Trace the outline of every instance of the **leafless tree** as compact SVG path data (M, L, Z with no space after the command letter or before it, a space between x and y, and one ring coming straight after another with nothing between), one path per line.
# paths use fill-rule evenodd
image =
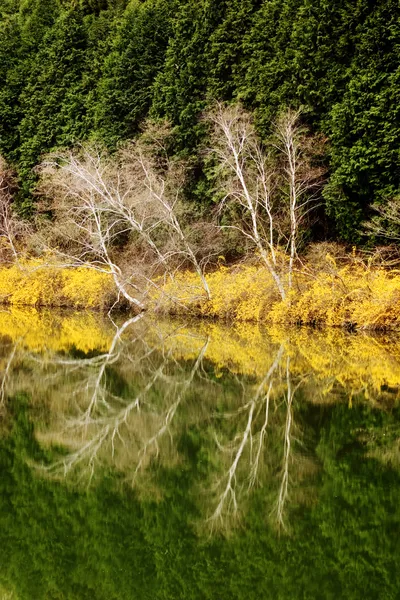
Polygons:
M183 183L183 168L164 156L162 161L158 160L139 141L128 143L114 158L98 148L87 146L49 156L41 166L41 194L53 199L52 208L58 225L63 229L64 247L62 253L67 260L111 273L120 294L139 309L144 309L143 297L145 290L139 288L134 281L135 267L125 277L114 256L113 248L124 235L133 237L152 254L151 261L147 254L143 262L151 263L151 274L145 278L148 284L153 285L152 275L161 271L172 276L176 268L187 263L191 264L198 276L207 298L210 298L210 290L203 271L203 267L185 231L180 218L182 213L180 194Z
M138 337L129 340L128 346L124 341L123 337L128 328L136 324L143 314L138 314L118 328L107 352L99 356L82 360L70 359L56 359L51 361L51 365L60 366L72 370L81 369L84 374L84 385L79 387L79 395L76 399L77 414L66 419L63 425L61 435L63 439L70 441L71 433L73 438L71 450L60 459L51 464L41 468L50 474L66 476L74 471L78 471L82 477L87 475L89 484L94 474L96 466L101 460L101 453L111 454L113 460L118 444L125 449L129 442L133 450L133 460L131 467L133 484L151 457L158 456L161 440L169 433L176 413L201 366L209 341L205 340L189 373L177 368L177 375L170 374L171 356L163 347L163 338L159 338L159 346L148 347L143 338L143 330L138 330ZM134 366L137 378L142 364L144 375L142 383L131 397L119 397L112 393L107 385L106 369L123 358L133 360L132 346L137 343L139 344ZM153 405L152 392L161 381L164 389L165 408ZM153 363L151 358L156 348L158 359Z
M160 427L157 430L145 443L142 447L139 453L139 459L134 474L134 479L137 474L142 468L145 460L148 456L150 449L155 449L157 456L159 452L159 441L168 431L169 433L171 423L181 403L185 397L192 383L195 376L200 369L209 343L209 339L208 337L197 356L193 366L190 372L185 378L181 379L175 387L176 392L174 401L163 416Z
M17 188L15 175L4 159L0 155L0 238L3 242L6 249L11 252L13 261L18 262L20 254L17 247L19 241L24 238L30 231L30 227L27 222L23 220L16 215L12 205L14 192Z
M206 118L213 124L211 153L215 156L218 176L223 196L221 208L234 204L243 212L237 224L224 226L236 229L254 246L272 277L283 300L292 286L293 265L297 252L299 230L306 216L315 205L315 201L322 182L323 168L313 165L313 157L321 148L323 139L310 138L300 124L300 111L289 110L281 114L274 126L274 134L271 141L263 146L257 137L251 117L240 105L228 106L218 103ZM286 285L279 259L279 248L283 243L289 250L288 285Z
M218 494L218 503L209 521L214 527L218 522L222 523L225 516L236 516L238 511L237 486L239 463L243 458L246 447L250 448L249 488L253 487L256 483L269 419L270 401L274 381L273 377L280 364L283 354L283 346L281 346L276 354L274 361L264 377L257 387L249 402L238 410L241 415L244 411L247 415L246 425L243 432L237 434L232 444L224 448L217 439L217 444L220 450L224 453L228 452L233 458L227 472L222 479L218 480L215 489L222 489ZM263 416L261 428L257 431L256 421L261 414ZM232 418L232 415L225 415L225 418ZM256 452L252 453L255 446Z
M12 344L12 349L6 360L5 365L0 374L0 416L5 412L7 397L7 386L10 376L11 372L12 364L14 360L18 345L18 341Z
M318 163L317 159L321 156L325 143L324 137L318 136L310 136L305 128L301 123L302 110L295 111L290 109L281 113L274 125L274 135L272 141L279 154L278 158L283 174L283 180L280 186L280 192L286 199L285 206L289 213L290 230L287 236L289 253L288 288L291 289L294 263L297 253L300 231L305 219L310 212L316 208L324 179L325 168Z
M292 384L290 369L290 358L288 355L286 363L286 380L287 384L286 395L286 418L284 434L284 452L282 468L282 475L281 484L279 489L279 493L275 509L277 523L279 527L286 529L284 515L284 511L288 496L289 488L289 470L291 454L291 440L293 420L292 407L295 391Z
M276 182L271 165L271 156L264 153L255 132L250 115L238 105L227 107L222 104L217 104L214 110L206 116L214 126L211 139L212 145L211 153L215 155L218 167L218 174L223 195L221 209L229 203L236 203L244 212L243 219L237 224L225 226L239 230L241 234L253 244L274 280L283 300L287 296L280 272L277 257L277 240L276 231L277 223L274 219L275 208L274 203L275 197L273 193ZM249 226L246 219L250 220Z
M400 197L391 199L384 204L374 203L371 208L374 210L374 215L369 222L364 223L365 229L367 234L378 238L389 240L396 243L400 242Z

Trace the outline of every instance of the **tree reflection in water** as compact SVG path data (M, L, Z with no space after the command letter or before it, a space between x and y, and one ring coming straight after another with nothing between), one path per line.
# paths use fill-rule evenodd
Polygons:
M36 467L48 477L78 479L86 485L95 485L96 474L110 468L118 471L142 493L157 488L157 470L173 468L185 462L184 438L189 434L197 436L203 467L202 474L192 492L203 519L213 530L229 527L245 512L249 496L260 486L265 491L266 513L279 529L287 530L289 503L312 502L313 479L319 471L318 460L307 451L300 415L304 402L336 402L339 396L351 398L364 394L361 401L377 402L382 400L382 380L391 386L393 399L397 397L400 374L399 362L394 360L391 373L363 369L356 361L346 371L343 365L350 364L345 345L326 348L326 336L320 339L319 354L311 349L316 337L296 339L297 331L270 336L254 329L251 336L211 325L187 326L183 323L157 322L138 316L107 330L107 347L82 351L76 345L58 350L53 343L46 347L31 349L20 334L3 346L0 380L0 408L5 414L8 396L20 388L29 392L36 411L35 435L40 444L51 450L51 460ZM360 351L360 338L350 341ZM371 340L366 338L366 347L370 348Z

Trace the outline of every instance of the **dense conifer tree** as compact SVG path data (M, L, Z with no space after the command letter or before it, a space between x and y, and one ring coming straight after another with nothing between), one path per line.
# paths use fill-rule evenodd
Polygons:
M264 2L254 18L253 24L247 33L243 42L245 56L243 66L244 76L239 87L240 94L249 106L256 108L257 116L260 130L265 133L269 130L271 119L283 105L295 105L296 89L293 78L293 56L294 52L290 42L298 8L303 0L269 0Z
M85 54L87 47L87 35L82 13L77 9L62 14L44 38L43 44L32 63L29 77L20 96L21 110L23 115L19 125L20 145L18 150L20 170L26 189L30 184L30 171L38 161L41 155L56 145L62 146L75 143L82 139L84 133L83 120L85 109L85 93L82 75L85 69Z
M354 239L354 228L365 215L366 208L375 200L384 201L399 194L400 184L400 34L398 1L380 1L360 28L359 39L350 71L349 79L344 95L339 95L327 121L327 128L332 144L332 178L326 192L329 209L337 222L340 234L347 239Z
M198 122L199 116L206 105L207 77L207 45L212 29L210 14L205 11L205 3L194 0L178 0L176 15L172 22L172 33L167 50L164 69L158 76L156 80L154 98L152 108L152 115L169 119L176 127L177 149L186 153L191 152L196 146L202 134L203 128Z
M18 127L23 114L23 110L20 105L20 96L24 89L31 72L35 56L47 32L52 26L59 13L60 8L58 0L26 0L20 3L11 1L1 3L0 42L0 143L2 152L9 158L17 158L19 154L19 136Z
M212 32L209 41L207 54L209 62L208 75L208 94L211 99L218 99L229 100L236 95L241 82L243 55L243 41L251 25L253 14L260 2L256 0L232 0L225 2L210 0L206 5L206 11L214 10L214 22L218 24Z
M282 107L304 105L307 122L315 132L323 132L330 140L330 182L325 193L329 213L340 237L354 242L358 235L355 231L372 202L396 196L399 191L399 55L400 8L397 0L373 2L368 0L249 0L101 0L0 0L0 153L17 165L26 190L32 185L30 171L43 152L95 136L114 149L120 140L136 136L141 122L149 116L168 119L174 127L175 152L190 158L193 169L189 187L199 201L210 199L210 189L198 148L206 140L204 124L198 118L210 101L239 99L255 114L259 134L268 137L271 121Z
M95 112L97 134L110 146L114 146L118 141L135 135L142 120L147 116L152 99L152 90L155 77L161 70L164 63L166 50L170 33L170 19L174 4L174 0L149 0L143 3L135 0L128 7L115 34L111 50L104 62L102 77L98 87L98 100Z
M17 129L20 116L19 105L19 96L23 88L24 82L22 67L22 53L21 33L16 14L5 19L3 14L3 20L0 24L0 143L2 153L9 158L12 152L18 145L18 133Z

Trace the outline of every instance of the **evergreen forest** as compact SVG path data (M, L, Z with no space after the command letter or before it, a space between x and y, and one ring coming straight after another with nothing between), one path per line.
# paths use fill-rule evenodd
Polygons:
M72 147L86 140L102 143L113 153L124 140L136 138L146 120L166 119L172 126L171 150L174 156L187 160L191 171L184 193L191 202L208 206L217 201L210 162L204 157L208 139L207 126L200 117L213 101L240 102L253 116L261 141L270 135L271 122L282 108L302 109L303 119L312 132L325 138L324 160L329 177L323 191L324 205L312 234L314 238L359 243L361 226L374 202L383 204L398 195L400 184L400 6L396 0L130 0L0 0L0 152L18 173L19 189L15 203L21 215L34 214L36 176L34 169L43 155L59 147Z

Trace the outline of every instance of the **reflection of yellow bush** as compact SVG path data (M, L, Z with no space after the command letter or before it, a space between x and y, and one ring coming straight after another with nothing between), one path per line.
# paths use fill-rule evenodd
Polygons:
M38 311L33 308L23 308L13 307L8 311L0 311L0 335L10 338L12 342L19 342L21 346L32 351L54 351L58 352L67 351L73 347L85 353L95 350L100 352L108 350L113 334L109 325L105 323L95 314L83 312L70 314L45 311Z
M80 268L63 269L56 266L49 265L40 260L31 259L22 263L0 269L0 301L7 304L24 306L69 306L67 307L98 309L103 308L111 303L114 294L111 276L90 269Z
M214 318L275 323L288 323L339 326L376 329L400 328L400 275L396 270L388 271L381 268L373 268L359 261L354 261L345 266L338 267L333 258L328 256L317 272L307 274L305 270L295 274L293 288L286 301L281 301L270 275L262 266L249 265L233 268L221 267L206 277L211 291L211 300L207 300L195 274L187 272L178 274L174 280L169 280L153 295L153 304L167 312L182 314L186 312Z
M390 388L391 394L395 393L400 397L400 340L389 338L376 338L366 334L350 334L334 328L324 332L302 328L282 328L275 326L264 331L259 326L248 323L241 323L229 328L214 322L202 322L195 324L190 328L184 327L177 329L175 334L176 323L160 322L156 325L162 332L162 338L166 347L177 360L193 360L198 354L206 339L209 339L205 358L214 364L217 376L223 369L235 374L255 377L258 381L265 376L275 359L280 345L284 350L281 360L280 376L277 372L276 378L285 377L286 359L291 357L290 370L294 377L304 378L306 386L308 381L313 389L310 395L316 401L335 401L336 397L330 393L334 390L345 393L347 398L362 392L366 398L373 398L382 395L382 390Z

